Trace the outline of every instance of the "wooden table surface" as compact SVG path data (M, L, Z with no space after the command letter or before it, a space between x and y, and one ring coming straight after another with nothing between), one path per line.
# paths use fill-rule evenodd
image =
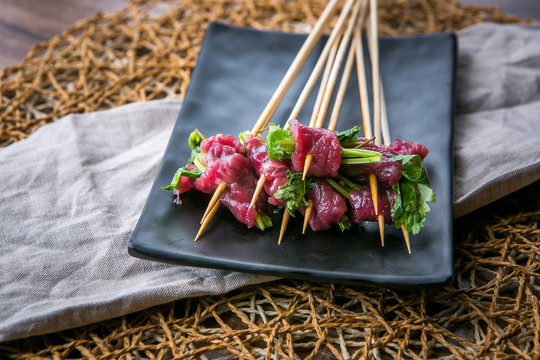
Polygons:
M0 69L10 65L15 65L23 58L34 44L44 41L61 32L76 21L92 15L100 11L113 12L120 10L127 4L129 0L0 0ZM540 0L460 0L464 3L495 6L501 7L506 13L528 18L540 19Z

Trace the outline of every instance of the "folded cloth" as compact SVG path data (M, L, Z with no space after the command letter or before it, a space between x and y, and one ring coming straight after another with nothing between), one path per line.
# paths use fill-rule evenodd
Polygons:
M268 281L273 278L226 271L176 266L133 258L127 254L127 245L142 210L181 105L179 100L160 100L123 106L112 110L83 115L70 115L39 129L27 139L0 150L0 287L0 341L61 330L114 317L189 296L223 293L246 284Z
M463 30L458 33L459 53L456 85L456 118L454 124L455 163L454 176L454 217L462 216L540 179L540 23L532 26L481 24Z
M141 212L181 105L179 100L159 100L127 105L111 110L84 115L71 115L41 128L28 138L0 150L0 311L0 341L57 331L111 318L185 297L222 293L244 285L268 281L275 278L217 270L176 266L132 258L127 253L127 244ZM488 25L471 27L458 33L459 59L455 132L455 185L456 215L463 215L540 178L540 121L534 117L540 113L537 86L540 75L540 30L536 27Z

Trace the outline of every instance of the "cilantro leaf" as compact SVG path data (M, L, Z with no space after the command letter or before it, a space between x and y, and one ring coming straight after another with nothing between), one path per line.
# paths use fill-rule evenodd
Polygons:
M419 155L390 155L395 159L401 162L405 169L401 171L403 177L413 182L423 184L429 186L430 184L427 172L425 168Z
M302 173L293 173L287 169L287 176L288 180L286 184L279 187L273 196L277 199L283 200L288 211L294 218L294 212L298 207L307 206L307 202L304 196L312 188L312 180L308 177L305 182L302 179Z
M402 175L402 179L392 187L397 194L395 203L392 209L394 225L399 228L404 224L407 231L417 234L423 226L426 214L431 210L427 203L436 201L434 192L429 186L429 178L419 155L399 155L393 157L401 162L405 169L401 171Z
M295 149L296 143L292 136L290 131L282 129L279 126L272 123L270 124L266 139L268 148L268 154L271 159L280 160L291 157Z
M352 139L355 139L355 136L361 128L358 126L354 126L353 128L340 132L336 135L340 143L341 144L345 143Z

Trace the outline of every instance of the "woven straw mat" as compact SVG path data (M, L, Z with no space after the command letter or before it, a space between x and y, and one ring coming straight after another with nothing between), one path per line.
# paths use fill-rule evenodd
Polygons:
M446 287L415 291L286 280L246 287L221 296L208 296L183 300L81 328L0 344L0 354L15 359L88 358L92 359L181 358L189 359L354 358L470 359L475 358L540 359L540 240L539 219L540 187L537 183L455 222L455 276ZM70 113L80 113L115 107L126 103L167 97L182 98L185 94L206 26L214 20L257 28L307 32L326 5L324 0L182 0L177 2L133 1L122 11L112 14L101 13L75 24L60 35L35 46L19 65L6 68L0 73L0 145L5 146L24 138L43 125ZM409 34L461 29L475 23L487 21L506 23L524 21L505 15L500 9L463 5L453 0L380 0L380 31L385 34Z

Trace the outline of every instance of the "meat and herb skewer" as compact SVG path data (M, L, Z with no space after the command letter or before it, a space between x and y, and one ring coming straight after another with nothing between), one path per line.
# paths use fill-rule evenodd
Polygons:
M195 130L189 140L192 155L186 166L178 170L167 189L174 189L177 204L181 204L180 194L192 189L214 194L201 221L202 225L197 235L197 240L218 209L220 202L227 206L238 220L250 227L255 226L262 230L271 225L269 214L273 206L285 206L279 242L282 238L289 217L297 211L305 213L304 230L307 222L314 231L330 228L336 222L342 230L350 229L353 223L378 220L382 242L384 247L384 223L394 223L403 229L409 251L408 232L418 233L429 209L426 203L435 199L421 161L425 155L410 152L417 145L405 141L388 144L389 134L385 116L384 101L378 66L378 57L375 0L370 0L370 16L368 37L373 73L374 106L375 144L371 144L371 138L360 33L360 29L367 7L367 0L348 0L312 73L284 129L270 125L266 142L257 137L269 122L270 118L320 35L323 27L336 7L337 0L332 0L310 34L266 107L249 134L243 134L239 141L228 135L218 135L207 138ZM354 137L358 127L336 135L335 130L343 96L355 55L356 57L365 135L370 140ZM328 70L324 76L310 126L301 125L296 119L325 63ZM351 45L328 129L322 127L331 97L351 36L355 39ZM381 145L381 125L387 146ZM348 28L341 34L348 18Z

